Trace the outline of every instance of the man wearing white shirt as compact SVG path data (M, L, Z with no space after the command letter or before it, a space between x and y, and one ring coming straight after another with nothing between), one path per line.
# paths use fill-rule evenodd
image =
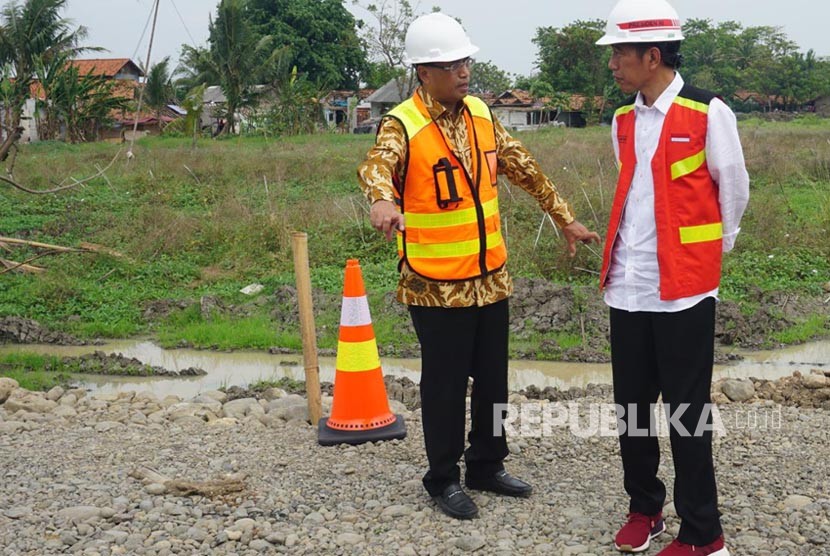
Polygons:
M660 552L658 556L727 556L717 505L717 492L713 464L710 401L714 346L715 308L721 271L721 255L733 247L749 194L749 183L734 114L715 94L689 86L676 71L682 60L679 49L682 33L678 13L664 0L621 0L610 14L606 33L597 44L613 46L609 67L623 92L637 94L615 112L612 137L620 174L610 219L600 282L611 312L611 344L615 402L625 410L620 436L625 488L630 497L628 520L615 537L616 549L626 552L644 552L652 539L666 530L662 515L667 489L657 476L660 455L657 437L647 431L653 419L652 406L662 393L667 415L678 415L669 428L675 471L674 504L682 523L677 539Z

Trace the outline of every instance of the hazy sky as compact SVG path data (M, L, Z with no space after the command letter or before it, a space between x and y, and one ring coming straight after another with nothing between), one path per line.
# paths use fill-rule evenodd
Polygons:
M535 69L536 47L531 41L538 26L562 27L578 19L604 19L617 0L512 0L495 2L488 0L428 0L420 3L418 11L427 12L436 4L447 14L460 18L474 43L482 49L476 57L480 60L491 60L501 68L512 73L529 74ZM671 0L682 18L709 18L715 21L736 20L745 27L762 25L779 26L804 50L813 49L820 56L830 56L830 33L827 26L830 21L830 2L824 0ZM146 56L149 31L141 38L154 0L70 0L65 15L89 30L88 44L104 47L111 51L100 56L125 57L143 60ZM218 0L162 0L152 58L154 62L167 55L177 60L182 43L201 45L206 44L209 15L214 13ZM357 17L369 22L370 18L350 0L344 3Z

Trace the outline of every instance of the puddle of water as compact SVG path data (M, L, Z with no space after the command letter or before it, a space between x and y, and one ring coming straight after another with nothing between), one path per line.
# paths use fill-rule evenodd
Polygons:
M172 394L188 399L203 391L234 385L245 386L258 380L288 377L297 380L304 380L302 355L279 355L251 351L221 352L186 349L163 349L148 340L111 341L101 346L69 346L0 344L0 354L24 351L62 356L78 356L98 350L107 353L120 353L127 357L134 357L145 363L176 371L191 367L203 368L208 374L200 377L168 378L138 377L116 377L93 375L78 375L85 388L102 392L148 390L161 397ZM755 378L775 379L790 375L796 370L806 373L813 368L827 368L830 364L830 341L821 341L774 351L741 353L746 359L735 365L715 367L715 378ZM510 362L508 378L511 390L519 390L533 384L540 388L549 386L564 389L592 384L611 384L611 364L594 364L518 360ZM382 359L384 374L407 377L418 383L420 371L420 359ZM319 361L321 381L333 382L335 373L335 357L321 357Z

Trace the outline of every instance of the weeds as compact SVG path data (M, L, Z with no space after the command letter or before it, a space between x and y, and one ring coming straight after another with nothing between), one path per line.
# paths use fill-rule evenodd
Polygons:
M55 386L62 386L67 384L71 381L72 377L68 370L63 366L59 357L42 355L24 352L0 355L0 376L16 380L21 388L32 391L47 391Z
M115 164L104 177L59 195L33 196L8 189L0 199L0 228L3 234L70 246L86 240L124 252L126 260L100 256L65 254L42 259L49 272L37 276L8 273L0 277L0 315L18 315L37 319L47 326L84 337L123 337L155 331L164 345L173 346L185 341L200 347L238 348L301 347L298 327L284 316L297 308L253 305L247 313L205 321L197 308L173 314L156 329L142 317L148 302L160 300L196 300L208 294L232 304L249 303L237 290L254 281L265 285L267 293L294 282L290 231L307 231L313 287L338 300L316 305L319 348L336 348L343 269L346 259L359 258L370 295L378 342L393 345L415 342L405 312L392 312L387 295L397 284L395 247L369 226L364 201L356 183L355 168L372 144L372 137L326 134L279 139L245 138L229 141L201 141L194 151L188 139L154 138L139 141L134 162ZM753 288L815 294L830 277L830 130L810 122L781 124L740 124L752 186L752 197L735 251L725 257L722 297L742 301ZM604 235L617 176L607 127L584 129L550 129L518 134L583 222ZM501 179L500 205L510 253L509 264L512 274L594 287L601 262L598 250L579 249L576 259L567 257L562 239L547 222L539 229L543 216L532 197ZM45 143L22 146L15 177L27 183L49 183L109 160L115 147L105 144L71 145ZM574 337L555 338L559 347L573 344Z
M772 339L776 342L783 344L799 344L826 335L830 326L830 318L826 315L812 315L804 321L784 330L772 334Z

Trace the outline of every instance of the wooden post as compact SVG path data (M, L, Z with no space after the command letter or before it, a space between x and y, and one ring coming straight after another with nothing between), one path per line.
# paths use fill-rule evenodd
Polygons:
M321 396L316 340L316 335L313 311L307 241L307 234L302 232L292 232L292 241L298 302L302 337L307 400L310 420L312 425L316 426L322 417Z

